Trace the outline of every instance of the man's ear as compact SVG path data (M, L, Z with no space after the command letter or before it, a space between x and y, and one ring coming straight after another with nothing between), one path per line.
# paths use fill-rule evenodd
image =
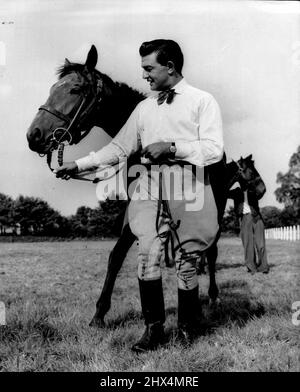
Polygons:
M167 64L168 70L168 72L171 76L175 71L175 67L173 62L172 61L168 61Z

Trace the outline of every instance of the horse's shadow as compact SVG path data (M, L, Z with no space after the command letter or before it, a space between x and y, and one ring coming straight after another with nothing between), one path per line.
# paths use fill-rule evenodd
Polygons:
M265 309L263 305L257 301L249 298L248 294L240 293L222 293L221 302L218 304L209 305L209 299L205 298L202 301L203 328L205 333L213 333L217 328L228 325L233 324L237 326L242 327L250 320L254 317L260 317L265 314Z

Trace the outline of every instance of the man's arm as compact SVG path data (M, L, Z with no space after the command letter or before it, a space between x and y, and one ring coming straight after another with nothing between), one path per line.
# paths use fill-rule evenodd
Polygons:
M223 156L224 150L223 134L221 113L219 106L214 97L208 94L201 99L199 110L199 140L191 142L176 142L177 151L175 157L183 160L187 160L193 164L200 166L206 166L221 160Z
M69 179L72 174L98 167L102 165L112 165L129 157L134 152L138 150L139 146L138 136L139 130L139 110L138 105L118 134L112 139L110 143L98 151L96 152L93 151L88 155L73 162L68 162L59 168L56 169L56 176L65 179Z

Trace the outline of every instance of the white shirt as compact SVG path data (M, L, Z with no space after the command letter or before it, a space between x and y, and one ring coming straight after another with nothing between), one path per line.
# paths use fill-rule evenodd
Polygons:
M243 214L246 214L251 213L251 210L248 202L247 191L244 191L244 197L243 210Z
M103 165L111 165L128 158L130 154L155 142L175 142L177 150L175 159L184 160L201 167L220 161L223 155L223 137L221 113L217 103L211 94L191 86L183 79L174 86L176 94L172 103L168 104L165 100L164 104L158 105L156 97L152 96L145 99L138 104L123 127L107 146L96 152L92 152L86 157L76 160L79 171L86 170Z

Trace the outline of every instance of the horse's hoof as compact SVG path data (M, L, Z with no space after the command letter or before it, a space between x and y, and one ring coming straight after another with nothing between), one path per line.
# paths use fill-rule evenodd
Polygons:
M209 307L216 307L220 305L221 303L220 297L219 299L218 297L215 299L211 299L210 297L209 302Z
M103 318L99 318L93 317L93 318L89 324L90 327L103 328L106 326L105 322Z

